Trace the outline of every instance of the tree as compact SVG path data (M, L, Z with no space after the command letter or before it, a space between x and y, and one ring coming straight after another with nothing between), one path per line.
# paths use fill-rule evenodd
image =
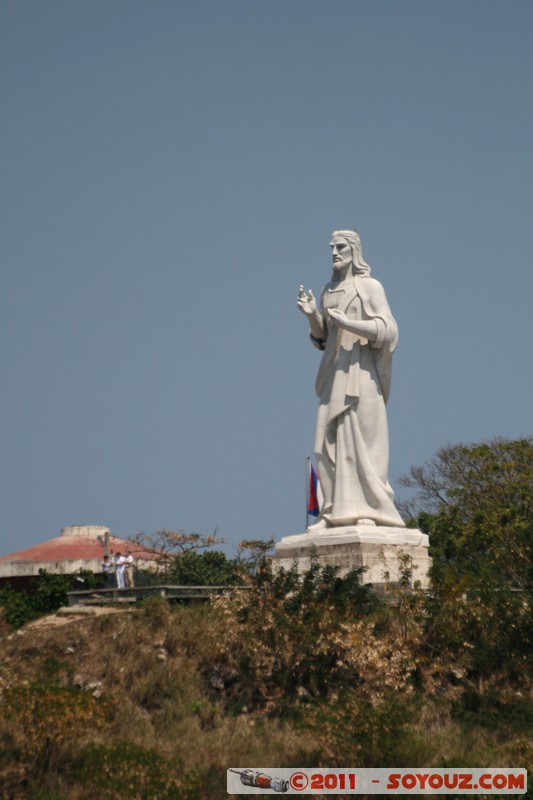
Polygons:
M223 544L224 540L216 537L216 529L212 537L197 533L188 534L181 530L177 532L161 529L151 534L140 532L130 539L133 548L153 553L158 565L157 573L166 580L174 567L175 559L199 550L204 550L212 547L217 544Z
M267 540L254 539L242 540L238 546L238 554L237 559L244 567L246 572L252 574L256 573L258 569L262 568L270 557L274 548L276 538L272 537Z
M497 576L501 585L523 589L530 588L533 575L532 569L533 469L533 439L511 441L497 438L474 445L449 445L439 449L433 459L421 467L413 467L408 474L400 478L400 484L417 491L410 508L411 516L430 536L431 552L434 562L434 578L439 578L441 566L454 566L458 578L463 575L480 576L488 568L492 578Z
M502 674L522 673L531 651L532 629L531 589L533 576L533 439L514 440L496 439L472 445L449 445L438 450L433 459L422 467L415 467L400 480L402 485L416 491L410 503L411 519L430 536L430 554L432 558L432 593L428 600L428 636L432 646L454 653L480 681L498 671Z
M266 562L275 542L274 538L267 540L244 540L238 546L236 559L228 559L223 552L210 550L216 545L224 544L224 540L217 537L216 532L210 536L193 533L188 534L181 530L177 532L162 529L150 534L140 532L130 539L133 549L153 553L157 566L155 573L157 577L174 583L186 585L233 585L241 583L245 577L254 574L261 565Z
M191 550L175 556L167 578L173 583L181 585L201 585L205 586L228 585L242 584L243 567L237 560L227 558L223 551L208 551L201 553Z

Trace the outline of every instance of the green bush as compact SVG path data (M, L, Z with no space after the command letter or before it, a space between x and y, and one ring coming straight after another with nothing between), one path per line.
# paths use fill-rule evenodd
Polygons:
M423 765L428 753L427 748L411 730L418 707L413 699L403 697L400 702L396 692L388 691L371 702L356 691L352 690L342 694L339 700L326 705L322 704L308 714L307 719L322 741L323 747L322 759L330 766L341 766L345 765L371 767L414 767Z
M337 568L320 566L315 560L304 575L300 576L295 568L273 573L269 562L265 561L252 579L248 590L213 602L223 613L217 645L220 679L227 682L230 703L236 712L243 706L273 710L277 713L293 713L295 698L307 696L324 696L355 677L357 670L353 663L353 652L365 635L361 627L381 602L376 594L360 583L362 570L355 570L343 578L339 577Z
M12 628L20 628L25 624L38 616L32 597L28 593L21 591L15 591L9 584L0 590L0 608L4 618Z
M533 621L531 590L533 583L533 439L515 440L494 439L474 445L451 445L440 449L425 466L412 468L410 474L402 478L403 485L416 490L415 506L419 528L429 534L432 586L427 605L426 642L430 656L450 660L458 660L481 691L487 681L496 679L527 680L531 678L531 660Z
M30 621L46 614L52 613L69 602L66 593L80 587L80 579L88 590L96 586L96 579L93 573L81 570L77 573L70 575L48 573L46 570L39 570L39 576L33 579L31 591L15 590L8 584L0 590L0 607L4 617L11 627L18 628Z
M208 551L201 553L191 550L180 554L175 557L168 575L169 582L181 585L234 585L242 582L242 566L237 560L229 560L222 551Z

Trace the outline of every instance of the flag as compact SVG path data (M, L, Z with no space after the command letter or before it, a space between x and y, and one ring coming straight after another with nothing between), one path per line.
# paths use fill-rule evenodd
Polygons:
M320 501L319 494L321 494L317 474L311 463L309 461L309 486L308 505L307 514L317 517L320 511Z

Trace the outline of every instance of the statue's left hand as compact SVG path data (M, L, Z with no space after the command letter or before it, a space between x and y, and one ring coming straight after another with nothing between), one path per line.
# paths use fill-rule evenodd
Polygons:
M328 313L330 318L342 327L345 327L345 323L349 321L345 313L337 309L329 309Z
M376 320L352 320L348 318L346 314L338 309L329 309L329 318L337 325L346 330L359 336L361 341L366 340L375 343L378 337L378 324Z

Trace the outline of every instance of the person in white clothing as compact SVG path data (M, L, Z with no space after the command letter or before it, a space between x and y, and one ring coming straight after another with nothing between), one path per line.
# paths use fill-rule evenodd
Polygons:
M127 558L117 551L115 558L115 567L117 586L120 589L126 589L125 576L125 571L127 562Z

